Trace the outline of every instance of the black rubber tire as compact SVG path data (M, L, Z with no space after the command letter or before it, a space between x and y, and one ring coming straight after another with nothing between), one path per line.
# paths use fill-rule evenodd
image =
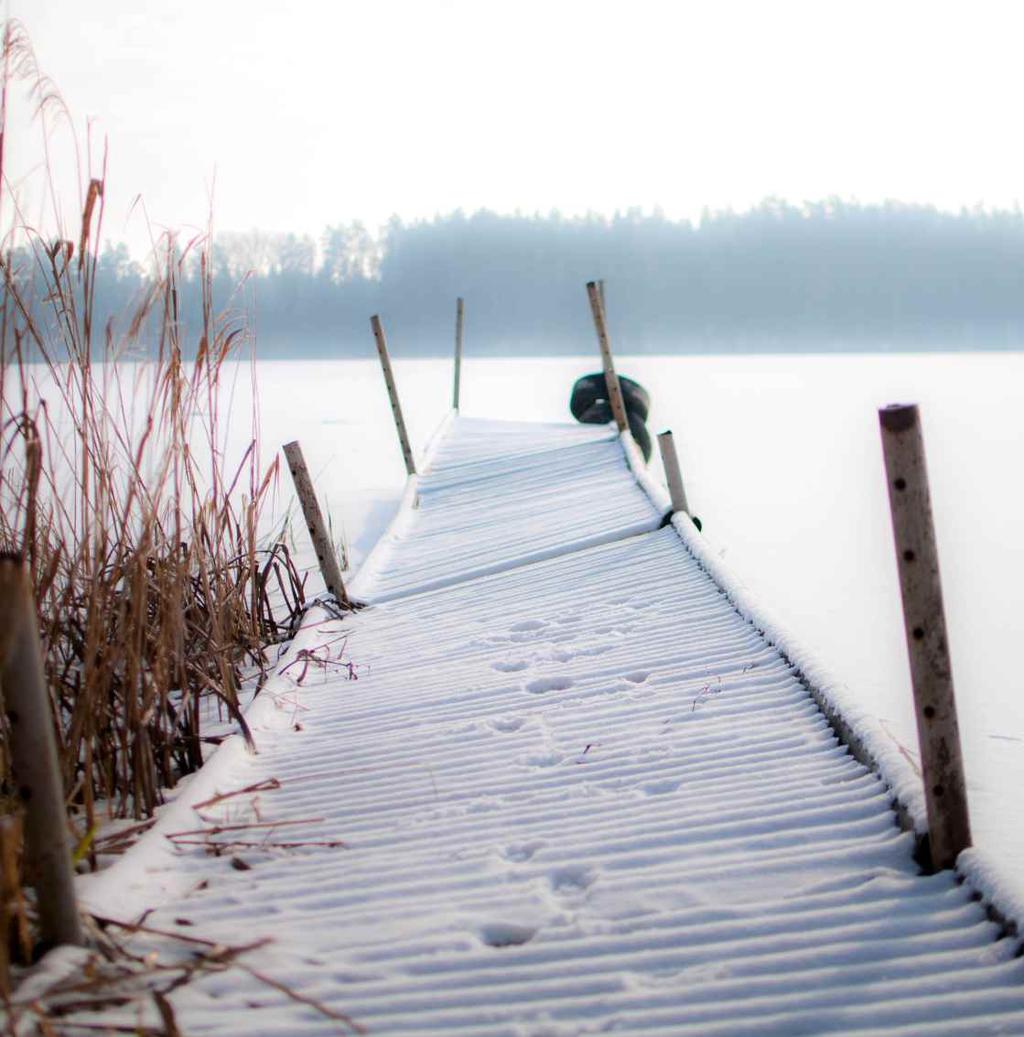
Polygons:
M581 414L577 419L580 423L595 424L606 424L612 421L611 404L606 400L601 400L594 403Z
M596 401L607 400L607 387L603 371L583 376L575 381L570 398L570 409L575 419L582 421L581 415L591 408ZM638 383L627 377L619 376L619 382L627 412L633 412L639 415L641 421L646 421L649 414L650 398L646 390Z
M633 438L643 455L645 461L650 461L652 450L652 443L650 435L643 420L634 412L628 410L627 415L630 430Z
M652 449L651 438L644 422L636 412L627 410L627 418L632 436L639 447L646 461L650 460ZM607 400L601 400L591 405L579 418L580 423L607 424L612 421L611 406Z

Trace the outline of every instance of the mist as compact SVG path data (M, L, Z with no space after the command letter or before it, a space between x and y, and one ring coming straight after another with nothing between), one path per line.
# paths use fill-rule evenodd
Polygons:
M661 213L633 210L611 216L503 215L484 210L407 223L395 218L376 235L358 223L330 225L317 240L307 236L255 232L218 235L213 252L214 297L221 306L254 308L257 352L263 359L371 356L370 314L381 313L396 355L446 355L451 351L455 298L466 299L466 349L479 355L571 354L589 350L594 342L583 283L604 278L611 331L619 353L746 353L1007 350L1024 343L1024 215L1018 210L964 210L958 213L899 203L868 205L832 200L798 206L770 198L748 212L706 212L698 222L668 220ZM99 264L101 318L115 327L146 287L146 273L122 245L108 244ZM198 307L198 272L186 262L183 290L185 323Z

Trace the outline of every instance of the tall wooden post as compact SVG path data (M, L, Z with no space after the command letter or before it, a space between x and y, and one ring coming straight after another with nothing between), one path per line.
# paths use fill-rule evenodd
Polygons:
M615 371L607 330L604 310L597 282L587 282L587 290L600 348L608 395L613 417L621 433L628 430L629 426L619 381Z
M460 383L463 342L464 304L462 297L457 299L456 308L455 355L453 395L453 409L458 412L460 404Z
M415 464L404 421L388 352L386 340L379 316L375 315L370 319L384 376L395 423L407 472L410 476L416 474Z
M666 430L658 435L658 442L671 500L672 512L682 512L689 515L689 508L682 479L680 468L671 430Z
M326 588L343 607L350 607L350 603L342 577L336 551L330 539L299 441L293 441L284 445L283 450L289 467Z
M914 404L883 407L879 415L913 689L929 829L929 848L933 868L952 868L960 851L972 844L964 773L924 448L918 409Z
M49 697L46 685L37 619L27 567L17 555L0 555L0 688L11 734L11 757L18 795L26 810L24 827L26 879L36 890L41 936L44 947L84 942L73 887L72 856Z

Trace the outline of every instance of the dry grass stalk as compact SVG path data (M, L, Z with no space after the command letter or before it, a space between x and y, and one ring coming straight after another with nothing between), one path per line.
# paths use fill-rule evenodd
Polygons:
M10 966L12 961L24 963L30 961L32 947L25 900L22 892L20 878L20 859L22 851L22 821L19 813L0 818L0 992L6 997L10 992Z
M335 1025L339 1033L366 1033L365 1029L348 1016L254 968L241 959L271 942L263 939L235 946L138 923L127 923L104 917L95 917L91 942L97 949L74 975L56 982L31 1001L8 1001L9 1033L25 1018L34 1022L39 1033L66 1036L87 1032L168 1035L181 1034L171 1001L173 992L206 976L237 969L295 1002L313 1009ZM146 1009L151 1007L154 1022L144 1021Z
M48 240L29 225L10 193L3 193L3 143L9 93L15 83L28 86L42 118L60 98L36 67L28 41L16 23L6 23L3 38L3 82L0 97L0 204L8 209L8 233L0 244L0 551L19 552L28 562L37 609L67 800L89 836L98 829L101 803L117 815L145 819L161 801L161 792L203 762L203 700L213 700L248 733L240 708L242 672L265 668L264 647L287 636L304 603L303 584L283 543L263 546L259 519L278 478L277 462L262 466L254 416L247 448L233 464L225 456L224 390L236 350L247 338L244 316L214 306L205 237L179 247L173 235L162 238L151 286L125 317L123 329L95 327L97 247L103 220L105 171L87 174L79 228ZM0 794L11 789L7 731L0 726ZM179 303L185 289L199 292L200 306L192 328ZM95 843L86 852L95 864Z

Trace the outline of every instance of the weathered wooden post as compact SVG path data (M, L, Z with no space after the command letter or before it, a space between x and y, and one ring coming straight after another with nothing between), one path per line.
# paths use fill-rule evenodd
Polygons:
M934 869L952 868L960 851L972 844L965 782L925 456L918 406L912 405L890 405L879 410L880 423L912 681L929 829L929 851Z
M453 394L453 409L458 412L460 404L460 383L463 339L464 307L463 298L457 298L456 309L455 355Z
M658 434L658 443L669 490L673 512L682 512L689 515L689 508L682 479L680 468L671 429Z
M327 590L344 607L351 606L344 584L336 552L329 536L308 469L299 442L294 440L284 445L283 450L292 476L296 491Z
M608 337L604 310L597 282L587 282L587 290L600 348L608 395L613 417L620 432L628 431L629 427L620 385L615 370Z
M11 760L19 798L24 806L25 873L27 882L36 889L41 939L44 947L84 942L73 887L72 856L48 690L46 685L36 613L27 567L18 555L0 554L0 688L11 735Z
M407 472L410 476L416 474L415 464L403 418L399 399L388 352L386 340L379 316L375 315L370 319L384 376L397 431Z

